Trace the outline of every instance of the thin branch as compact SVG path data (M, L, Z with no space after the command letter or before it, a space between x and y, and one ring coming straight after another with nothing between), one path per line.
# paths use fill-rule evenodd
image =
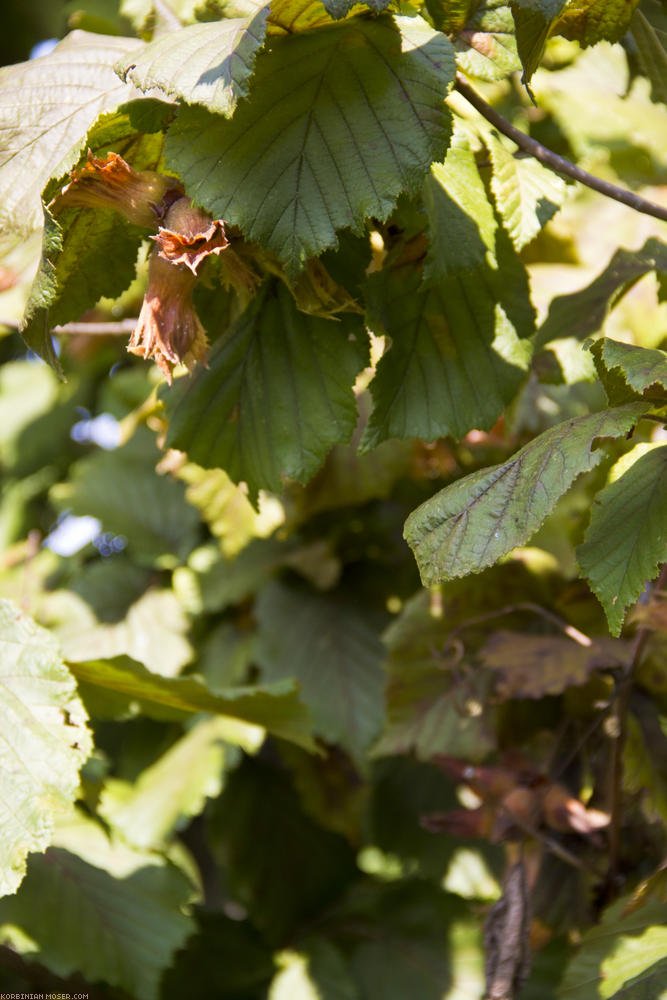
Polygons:
M125 336L132 334L138 322L137 318L128 318L120 321L74 322L52 328L50 332L60 335L109 336ZM20 324L14 320L0 319L0 326L5 326L16 331L20 330Z
M520 148L557 173L575 180L594 190L639 212L667 221L667 209L636 194L596 177L550 150L514 126L481 98L457 72L455 88L481 115Z
M469 618L451 630L449 634L450 640L461 632L475 625L484 623L493 619L523 611L528 611L544 618L553 624L572 640L583 647L589 647L593 644L591 638L580 631L549 610L531 602L519 602L493 611Z

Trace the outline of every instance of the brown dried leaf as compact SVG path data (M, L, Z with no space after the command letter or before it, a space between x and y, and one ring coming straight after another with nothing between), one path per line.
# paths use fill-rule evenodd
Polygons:
M592 673L596 670L622 665L626 656L626 644L613 640L597 640L589 646L583 646L564 636L546 636L528 635L503 630L492 634L481 651L480 656L485 667L496 672L498 677L495 690L497 696L504 700L512 698L539 698L560 693L569 686L585 684Z

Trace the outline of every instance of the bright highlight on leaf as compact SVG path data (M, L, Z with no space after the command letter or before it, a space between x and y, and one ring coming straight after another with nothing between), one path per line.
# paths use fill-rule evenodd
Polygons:
M256 54L264 40L268 7L263 7L253 16L192 25L160 36L127 59L120 60L115 67L123 79L129 80L143 91L155 89L164 93L167 99L175 98L191 104L202 104L211 111L230 117L234 113L239 99L246 96Z
M619 437L631 429L648 406L641 403L634 403L561 423L536 438L522 449L507 463L466 476L437 494L414 511L406 521L404 534L416 557L424 585L429 585L481 570L491 565L514 548L527 542L577 476L595 467L603 454L592 447L598 437Z
M0 826L2 830L0 849L0 896L15 892L24 876L28 852L42 852L51 842L56 817L70 807L78 792L79 771L90 753L92 742L86 725L87 715L77 695L75 681L63 662L56 640L48 631L38 626L9 601L0 600L0 722L2 733L0 752Z
M77 161L90 127L101 112L113 109L137 95L132 87L119 81L112 67L119 57L139 46L138 39L106 36L75 30L49 54L38 59L0 70L0 128L2 132L2 144L0 148L0 230L11 230L15 236L25 236L42 225L41 192L48 180L63 175Z
M358 232L367 217L387 218L402 190L416 190L432 160L444 156L449 133L444 98L454 76L454 55L450 42L419 18L380 18L373 20L356 18L300 35L280 37L257 59L251 101L239 107L231 122L216 118L200 108L182 107L167 136L166 163L180 175L190 196L215 216L239 225L247 239L258 241L277 253L292 274L302 269L306 259L337 243L336 230L348 227Z

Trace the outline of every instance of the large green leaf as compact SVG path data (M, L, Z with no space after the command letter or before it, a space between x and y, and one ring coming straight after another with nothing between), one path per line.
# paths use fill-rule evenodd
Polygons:
M374 20L352 18L325 29L276 38L270 50L257 58L252 101L240 106L230 122L196 107L182 107L167 137L167 163L185 182L188 193L214 215L240 225L246 237L268 246L286 262L289 272L296 273L308 258L337 243L336 230L346 227L359 231L367 217L386 219L402 189L416 190L431 162L443 156L448 140L448 118L443 99L455 73L451 43L419 18L381 18Z
M603 454L592 446L598 437L619 437L628 432L647 408L644 403L633 403L564 422L538 436L506 463L471 474L436 494L410 515L405 526L405 537L415 554L425 586L489 567L512 549L528 541L578 475L595 467Z
M637 600L647 583L657 575L660 564L667 560L667 446L655 447L640 444L620 460L611 472L611 482L597 496L584 542L576 551L580 569L604 607L612 634L619 635L627 606Z
M192 379L182 379L163 395L170 419L167 444L187 452L193 460L206 467L221 466L234 481L245 481L254 497L260 487L281 492L284 476L304 482L314 474L333 444L349 440L356 423L356 406L351 384L367 360L367 340L359 318L346 315L339 323L298 312L289 291L279 282L268 282L237 321L219 340L210 354L208 369L200 368Z
M107 660L73 662L68 666L81 685L100 689L121 698L117 703L136 704L143 713L155 718L182 718L187 715L205 712L226 716L266 728L268 732L299 745L309 750L315 749L312 737L312 721L298 694L296 684L286 680L263 686L230 688L223 694L213 694L197 676L169 678L151 673L139 663L126 656L120 656Z
M553 30L567 38L577 40L583 47L594 45L603 40L618 42L625 34L630 24L639 0L568 0Z
M637 47L637 53L641 69L651 82L651 95L654 101L667 104L667 28L664 13L661 14L660 7L656 0L647 0L635 11L631 24L631 32Z
M102 980L121 987L138 1000L157 999L160 975L171 964L172 956L194 929L192 919L183 912L192 895L193 887L181 872L154 853L140 853L107 838L98 823L82 818L59 830L46 855L31 858L28 873L18 895L0 902L0 938L26 953L27 960L34 959L61 977L79 971L91 982Z
M657 384L667 390L667 352L657 349L651 349L615 341L610 338L604 338L593 346L593 350L597 360L599 359L606 370L612 373L612 378L619 369L625 381L636 393L641 393Z
M2 846L0 854L0 896L15 892L24 876L27 852L43 851L51 841L55 816L70 806L78 792L79 772L91 749L90 734L86 727L86 713L77 695L75 682L63 662L57 642L51 634L38 626L9 601L0 600L0 685L2 693L0 715L3 735L0 756L0 825L2 829Z
M369 280L367 297L372 327L391 336L391 346L381 359L371 385L374 407L360 447L366 451L388 438L420 438L428 442L449 434L460 438L473 428L488 430L514 396L529 364L529 341L534 315L527 293L527 276L507 237L498 232L500 247L498 265L482 264L475 270L444 279L432 287L421 287L421 271L412 265L389 269Z
M69 481L54 488L52 496L59 506L77 515L98 517L102 524L102 530L123 536L129 551L137 561L144 564L173 563L186 557L194 545L197 538L199 520L197 512L185 499L185 485L168 475L160 476L153 469L160 455L149 435L110 452L99 452L79 461L72 467Z
M624 911L631 901L627 896L619 900L605 911L601 923L584 935L578 953L568 966L558 994L559 1000L607 1000L618 995L638 1000L643 996L659 1000L660 993L635 991L624 995L623 988L633 981L635 986L644 979L644 985L648 990L647 979L656 973L655 966L663 962L667 953L667 903L651 902L624 915ZM663 969L661 977L656 984L659 990L665 983Z
M616 251L606 268L589 285L577 292L555 297L550 306L548 316L536 334L536 346L541 346L550 341L563 336L573 336L583 338L598 331L609 312L640 278L651 271L667 271L667 245L654 238L649 238L641 249L634 251L620 249Z
M142 91L158 89L169 98L177 98L190 104L202 104L211 111L230 117L234 114L239 99L246 97L256 54L264 41L268 6L251 16L190 25L177 31L160 35L142 49L119 61L115 67L123 79L128 79Z
M299 681L303 699L310 709L318 733L326 740L339 743L359 761L379 730L383 714L384 675L381 666L383 651L378 635L357 611L332 594L322 595L276 583L268 586L260 593L255 611L260 627L256 656L268 681L293 677Z
M227 721L219 716L199 721L192 728L152 765L143 770L134 784L117 779L108 779L101 794L99 813L124 840L137 848L160 849L189 819L202 811L207 798L214 797L220 793L223 781L223 772L230 756L234 759L234 753L224 742L228 734Z
M3 135L0 151L0 230L21 237L42 226L41 192L48 180L63 175L78 159L89 128L100 113L118 106L137 94L131 86L121 83L112 68L118 58L141 44L137 39L106 36L75 30L49 54L37 59L0 70L0 126Z

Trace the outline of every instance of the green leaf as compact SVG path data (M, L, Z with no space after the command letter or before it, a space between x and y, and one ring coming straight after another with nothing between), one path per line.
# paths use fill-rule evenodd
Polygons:
M475 158L466 141L455 136L443 164L433 164L423 188L424 204L428 218L429 247L424 263L424 279L429 282L474 270L489 260L495 260L495 248L498 223L476 166Z
M621 249L616 251L606 268L589 285L577 292L555 297L550 306L548 316L536 335L536 348L565 335L583 338L600 330L609 312L640 278L652 271L667 271L667 245L654 238L649 238L643 247L636 251Z
M260 594L255 607L259 628L256 656L267 680L297 679L304 699L312 715L318 734L328 741L341 744L359 762L380 728L383 712L384 675L381 667L383 651L379 638L364 618L344 601L330 594L321 595L275 583L267 586Z
M157 1000L160 975L193 930L193 920L182 912L192 894L192 885L181 872L154 853L140 853L107 838L100 826L91 820L81 818L60 830L46 854L32 857L28 873L17 896L0 902L0 939L16 943L15 927L29 937L26 960L35 959L58 976L66 977L78 970L91 982L103 980L142 1000Z
M380 361L370 388L375 405L361 443L362 452L389 438L420 438L428 442L449 434L460 438L473 428L489 430L515 394L528 366L530 347L527 339L533 331L534 312L529 300L526 271L509 243L509 239L499 231L498 266L482 265L474 271L447 278L432 287L422 287L420 269L411 265L392 268L369 278L367 298L371 327L390 335L392 344Z
M667 446L655 447L639 444L618 462L610 473L611 482L596 497L584 543L576 550L580 568L604 608L612 635L618 635L622 627L626 608L637 600L647 583L657 576L660 564L667 560L667 509L664 499L667 494Z
M207 799L219 795L223 784L223 774L231 749L223 744L229 733L226 719L215 717L197 722L192 728L152 765L143 770L133 785L118 779L108 779L102 791L98 813L123 840L137 848L160 849L189 819L202 811Z
M75 164L84 145L88 129L100 113L118 106L133 97L133 88L120 82L112 68L117 59L140 44L137 39L117 37L76 31L67 36L48 56L0 69L0 127L3 133L3 143L0 152L0 230L23 238L42 225L41 193L48 180L61 176Z
M337 20L346 16L353 10L359 11L361 9L368 8L378 15L389 6L390 0L362 0L361 3L356 0L322 0L323 5L332 18Z
M174 573L174 588L183 604L192 615L204 612L219 612L233 604L239 604L260 588L286 560L293 546L274 538L254 540L233 558L224 558L216 545L205 546L194 551L189 558L187 566L177 568Z
M667 953L667 904L653 902L627 913L631 898L623 897L605 911L601 923L584 935L578 953L568 966L558 994L559 1000L590 1000L594 997L609 1000L633 980L637 984L639 975L647 977L655 973L655 966L664 960ZM658 994L650 993L651 1000L658 1000ZM638 1000L642 993L628 994Z
M135 276L135 263L144 230L127 222L112 211L84 209L69 210L58 220L53 219L46 209L42 259L39 271L32 286L21 327L22 338L32 350L60 372L60 366L53 352L49 329L79 317L95 305L101 296L117 297L129 286Z
M49 632L38 626L9 601L0 600L0 685L2 692L0 715L3 735L2 762L0 769L0 823L3 832L0 859L0 896L15 892L24 876L27 852L43 851L51 841L55 817L70 806L78 793L79 771L91 751L92 743L86 724L86 713L76 691L76 684L63 662L57 642Z
M480 4L473 4L473 13L467 20L463 30L457 33L454 43L456 53L457 65L467 74L480 79L491 81L504 79L511 73L521 69L521 63L517 50L515 34L515 25L510 6L505 0L483 0Z
M625 982L622 988L614 994L611 1000L667 1000L667 957L659 961L647 968L631 979Z
M517 158L510 153L493 130L487 130L484 136L492 164L491 188L497 209L516 249L521 250L530 242L561 207L566 197L567 187L563 179L531 157Z
M127 542L128 550L139 563L146 565L169 565L185 558L194 546L198 533L199 520L197 512L185 499L185 485L168 475L158 475L151 466L161 457L150 434L148 433L111 452L99 452L72 465L69 481L53 489L52 498L63 509L67 509L76 515L96 516L101 522L103 530L122 536Z
M346 227L359 231L367 217L386 219L403 189L416 190L431 162L443 156L449 138L448 119L443 98L454 77L454 57L450 42L419 18L353 18L327 28L276 38L270 50L257 58L252 101L241 106L230 122L195 107L182 107L167 137L167 163L183 180L190 195L215 216L239 225L247 238L262 243L284 260L291 276L302 268L306 259L337 243L336 230Z
M296 684L286 680L263 686L229 688L224 695L212 693L197 676L167 678L150 672L139 663L126 656L120 656L112 659L69 663L70 669L78 681L120 695L129 702L136 701L141 711L150 717L179 719L188 714L207 712L239 719L250 724L264 727L268 732L299 745L308 750L314 750L311 719L298 694Z
M615 341L610 338L604 338L593 346L595 357L600 359L607 371L614 373L619 368L626 383L638 394L657 384L667 390L667 351L651 349Z
M169 98L176 98L191 104L201 104L213 112L229 117L233 115L239 100L247 96L256 54L264 42L268 7L264 7L252 16L191 25L174 32L162 34L142 49L119 61L115 68L123 80L128 79L143 91L158 89Z
M516 38L518 51L523 67L522 82L527 85L540 62L546 42L553 24L565 5L567 0L512 0L511 5L516 28Z
M185 377L163 395L170 420L167 445L186 451L192 460L206 467L222 467L234 481L245 480L253 498L261 487L280 493L284 476L304 482L316 472L332 445L349 439L356 424L356 406L351 384L367 360L367 341L360 319L347 315L339 322L299 313L289 292L281 282L269 282L255 297L241 317L213 347L207 369L199 368L192 379Z
M618 42L624 35L629 27L639 0L568 0L554 28L554 32L577 41L584 47L596 44L601 41Z
M595 467L604 453L592 447L598 437L620 437L629 431L646 409L646 404L633 403L628 405L566 421L538 436L506 463L468 475L429 499L410 515L406 522L404 534L415 555L424 584L428 585L487 568L515 547L526 544L577 476Z
M631 33L636 44L639 63L643 74L649 79L651 86L651 96L654 101L667 104L667 32L656 24L652 23L652 19L644 13L641 8L636 9L631 24ZM655 9L660 17L658 3L645 4L647 13L653 14Z
M642 811L649 822L663 825L667 820L667 737L662 729L661 718L655 705L646 695L636 692L631 699L631 711L627 720L627 738L623 753L623 788L640 798ZM665 902L664 895L657 895L661 902Z
M244 759L240 767L231 773L221 797L213 803L210 813L210 841L214 853L223 859L233 897L245 907L254 923L274 947L292 938L299 926L319 915L344 893L350 881L359 874L355 864L355 851L345 839L317 825L304 811L284 769L272 765L256 757Z

